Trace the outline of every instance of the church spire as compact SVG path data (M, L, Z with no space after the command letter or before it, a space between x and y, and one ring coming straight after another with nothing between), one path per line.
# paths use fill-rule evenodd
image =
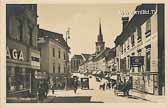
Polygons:
M101 19L99 19L99 33L97 37L96 48L96 54L100 53L103 49L104 51L105 42L103 40L103 36L101 26Z
M101 19L99 17L99 31L98 38L98 42L103 42L103 36L101 28Z

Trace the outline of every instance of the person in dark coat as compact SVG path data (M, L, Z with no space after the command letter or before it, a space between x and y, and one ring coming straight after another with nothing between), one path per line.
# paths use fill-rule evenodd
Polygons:
M74 84L73 82L74 90L75 95L76 94L78 86L78 82L77 79L74 79Z
M49 89L49 86L47 82L44 82L43 86L44 86L45 93L45 97L47 97Z
M43 87L43 86L42 82L39 86L38 91L38 95L40 103L41 102L43 102L45 95L45 91Z
M54 83L52 86L52 94L54 94L54 88L55 90L54 85Z

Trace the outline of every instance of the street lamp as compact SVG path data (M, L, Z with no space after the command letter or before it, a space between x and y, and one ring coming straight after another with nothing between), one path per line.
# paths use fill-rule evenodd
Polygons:
M65 89L67 89L68 83L67 83L68 82L68 78L69 76L68 75L69 75L69 57L68 57L68 53L69 51L67 52L67 54L66 54L66 60L65 60L65 64L66 64L66 71L67 71L67 74L66 74L66 79L65 79ZM68 39L70 39L70 27L68 27L67 31L66 31L66 43L68 45ZM68 50L69 50L69 49Z
M66 32L66 43L69 38L70 40L70 28L69 26Z

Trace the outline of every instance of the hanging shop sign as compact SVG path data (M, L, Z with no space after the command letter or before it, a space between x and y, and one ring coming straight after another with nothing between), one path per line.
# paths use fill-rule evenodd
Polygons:
M130 65L133 66L140 66L144 65L144 56L131 56L130 59Z
M23 51L22 50L12 49L11 50L7 47L6 53L6 57L10 59L21 60L19 61L24 61Z

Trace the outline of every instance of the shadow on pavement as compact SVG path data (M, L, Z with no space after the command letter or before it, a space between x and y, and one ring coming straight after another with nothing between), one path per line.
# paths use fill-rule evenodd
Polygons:
M18 98L20 99L16 98L12 98L6 100L8 101L5 102L10 103L102 103L104 102L95 101L91 101L91 96L75 96L61 97L49 96L42 101L37 100L37 98Z
M70 96L66 97L56 97L49 103L102 103L104 102L96 102L98 101L94 102L95 101L92 102L91 100L91 96Z
M128 98L133 99L140 99L146 101L151 101L149 100L141 97L130 95L129 94Z
M123 97L127 97L131 99L135 99L139 100L140 99L146 101L151 101L144 98L137 96L130 95L126 96L122 95L118 95L118 96Z

